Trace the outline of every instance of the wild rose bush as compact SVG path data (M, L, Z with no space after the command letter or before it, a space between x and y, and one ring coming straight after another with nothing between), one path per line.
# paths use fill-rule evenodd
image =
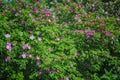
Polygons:
M0 53L1 51L0 58L0 79L11 80L69 80L119 80L120 78L120 21L120 17L114 16L114 14L104 15L104 11L101 15L99 8L100 7L96 7L96 11L90 11L84 3L87 3L87 1L79 3L79 1L65 0L58 1L53 1L49 2L49 0L38 0L34 1L30 0L26 1L22 0L18 0L14 1L10 0L10 2L0 1ZM98 6L102 4L107 4L100 1L97 5ZM93 4L94 0L89 3L89 6ZM105 9L104 7L103 5L103 9Z

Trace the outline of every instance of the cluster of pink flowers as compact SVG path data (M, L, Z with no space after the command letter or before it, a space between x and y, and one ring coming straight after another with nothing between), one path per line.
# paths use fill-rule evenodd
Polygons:
M79 30L75 29L74 32L75 33L81 33L81 34L85 33L85 30Z
M74 18L79 22L82 22L82 19L80 18L78 18L82 16L82 14L76 14Z
M25 44L21 47L25 50L25 49L28 50L26 49L30 50L31 48L32 47L27 44Z
M82 30L74 30L74 34L75 33L85 34L87 39L91 38L94 34L96 31L95 30L91 30L89 27L88 29Z
M42 12L45 13L45 16L48 17L50 16L50 9L43 9Z
M22 58L24 60L30 59L35 61L35 66L39 68L42 64L42 60L49 61L49 59L42 59L44 54L41 53L51 54L53 52L58 53L56 47L56 43L60 43L59 42L61 43L65 41L62 41L67 34L68 36L66 37L74 37L70 35L69 36L69 31L71 35L71 28L70 30L71 25L75 26L75 30L73 26L74 32L73 30L74 35L81 35L83 36L81 40L84 40L88 41L92 39L94 44L94 42L98 42L97 41L96 39L95 41L93 37L97 38L94 35L97 35L97 32L102 34L100 34L100 36L103 35L104 35L105 39L107 36L107 38L111 37L114 40L114 38L112 34L109 29L104 28L104 23L106 26L107 20L105 19L101 19L103 18L98 15L95 15L95 19L92 19L92 15L91 17L90 14L86 13L86 15L78 11L77 11L73 14L71 14L70 16L70 20L67 19L69 18L63 18L70 15L68 15L66 13L65 16L61 14L59 16L59 10L62 10L62 7L65 5L60 5L55 8L49 9L43 9L42 6L39 8L35 7L40 4L40 0L36 0L36 3L38 3L34 6L31 5L29 9L30 9L31 12L28 13L26 12L28 20L26 20L26 16L25 15L25 20L21 18L20 14L23 12L25 12L20 8L17 12L17 8L16 10L13 9L9 12L13 12L13 16L16 18L20 16L20 22L19 20L20 25L24 25L26 27L20 28L25 34L25 37L22 37L23 34L19 34L21 35L20 37L16 38L17 39L13 38L20 33L19 32L19 31L14 33L15 30L11 28L11 32L6 31L6 34L4 35L4 39L7 40L5 45L8 53L7 54L11 53L12 52L19 47L19 43L16 48L16 44L21 42L24 41L25 41L20 48L20 58ZM85 7L80 5L75 5L78 3L74 2L75 6L76 9L75 9L70 6L65 7L65 10L62 11L64 11L66 10L73 12L76 10L80 10L78 9L83 8ZM45 69L46 72L51 74L52 72L56 74L59 73L63 72L62 71L61 69L56 69L54 70L50 67L46 68ZM54 30L51 32L51 31L49 32L55 34L53 35L55 36L47 36L50 34L46 32L50 28L46 29L49 25L50 22L50 27L51 27L55 26ZM70 56L70 59L74 60L81 55L80 53L73 53L72 58ZM20 0L16 0L17 3L25 9L26 7L27 9L27 4L20 2L18 1ZM37 70L38 75L42 75L44 74L44 70L42 69L37 69L38 71ZM7 55L4 59L7 62L11 62L9 61L13 59L11 57ZM68 58L68 55L64 54L60 55L60 58L66 60L64 59ZM63 53L69 50L69 47L64 50L64 47L61 47L61 44L60 47L60 48ZM71 77L65 76L64 79L62 78L58 79L60 80L70 80ZM50 57L53 62L57 61L58 60L56 56L52 57ZM74 62L71 62L69 66L74 67ZM75 44L74 43L72 44L72 41L68 41L69 44L71 44L76 46L76 42ZM85 65L88 67L90 67L91 66L90 62ZM116 22L120 22L120 18L116 18ZM10 25L14 23L12 21L8 23L9 25L9 27L11 27ZM71 0L67 0L67 3L65 4L70 4ZM6 6L6 9L10 10L10 6ZM2 12L2 16L4 16L7 14L4 12ZM108 11L105 11L105 15L108 16ZM31 21L33 21L30 24L26 22L30 20ZM37 31L44 31L43 32L41 35L40 32L37 33ZM49 43L47 45L47 38L50 42L50 46ZM55 42L55 46L51 43L52 41ZM58 25L60 29L56 29L56 27ZM52 12L52 9L54 9L55 13ZM55 23L53 23L57 25L55 25L52 24L52 22L57 22ZM106 7L107 6L110 4L106 3ZM93 12L95 9L96 8L92 8ZM75 46L74 48L76 49L75 51L78 52ZM73 52L73 51L70 51L70 55ZM0 7L2 4L2 2L0 2ZM104 43L103 39L100 41ZM95 2L93 6L97 5L96 4ZM65 45L69 46L66 42ZM66 41L69 38L65 38ZM44 48L44 50L42 51L40 50ZM71 19L71 15L72 17L74 19ZM97 39L99 39L98 37L99 37L99 33L98 36ZM62 22L62 18L63 20L64 22ZM53 31L55 30L56 32L53 32ZM113 43L111 42L113 45L114 43L113 41ZM37 48L41 48L37 50ZM67 20L64 21L64 19L65 19ZM21 30L20 32L22 33L22 31ZM13 39L15 39L16 40L14 41ZM40 47L45 46L42 48ZM56 23L58 22L59 23L57 24ZM48 35L46 35L44 34L48 34ZM56 48L55 49L55 50L52 49ZM56 11L57 10L58 10L58 12ZM65 12L68 13L67 11ZM98 21L98 26L97 24ZM76 24L71 24L74 23ZM68 27L70 28L66 28L67 27ZM17 29L19 30L18 28L15 29ZM65 27L65 30L62 29L64 29ZM21 39L24 38L26 39ZM50 40L48 39L51 39L51 41Z

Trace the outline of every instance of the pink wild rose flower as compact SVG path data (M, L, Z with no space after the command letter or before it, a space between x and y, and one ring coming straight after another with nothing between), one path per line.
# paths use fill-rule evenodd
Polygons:
M69 77L66 77L66 80L69 80Z
M9 62L10 61L10 57L8 55L5 59L6 62Z
M5 34L5 37L8 38L12 35L9 34Z
M26 52L23 52L22 54L22 58L26 58Z
M42 75L42 71L40 69L38 72L39 75Z
M9 50L7 51L11 51L12 50L11 45L11 43L7 43L6 46L6 48Z
M33 35L29 37L31 38L29 39L34 40L35 37Z

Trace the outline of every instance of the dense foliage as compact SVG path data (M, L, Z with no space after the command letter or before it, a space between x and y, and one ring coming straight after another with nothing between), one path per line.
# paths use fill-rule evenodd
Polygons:
M120 78L120 7L119 0L57 0L10 0L6 2L4 0L0 0L0 79L3 80L119 80Z

